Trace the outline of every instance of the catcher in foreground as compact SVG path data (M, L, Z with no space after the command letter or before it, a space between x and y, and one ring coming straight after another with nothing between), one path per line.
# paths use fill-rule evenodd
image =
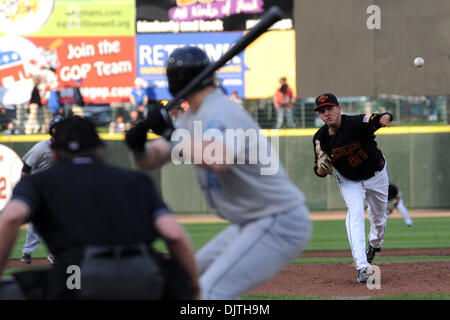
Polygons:
M52 253L56 255L56 263L50 268L33 269L15 272L11 279L0 279L0 299L59 300L119 300L176 299L187 300L199 297L198 273L191 240L162 200L151 179L145 174L113 167L103 163L101 159L104 144L100 139L93 124L89 119L75 116L58 123L51 147L55 163L51 168L22 178L15 187L11 198L0 216L0 277L6 264L20 227L26 221L32 222ZM160 238L171 254L169 258L153 249L153 243Z

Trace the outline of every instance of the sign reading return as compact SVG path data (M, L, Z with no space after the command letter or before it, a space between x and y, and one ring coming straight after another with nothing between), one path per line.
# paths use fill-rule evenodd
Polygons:
M293 28L293 0L177 0L152 0L151 2L144 0L136 0L136 29L137 33L167 33L190 32L210 32L233 31L240 31L249 29L255 25L264 11L274 5L279 6L286 15L286 18L276 23L271 29L274 30L287 30Z
M204 50L212 61L218 60L230 47L234 42L242 36L243 32L229 32L227 33L196 33L174 34L137 35L136 39L137 47L137 72L138 76L146 80L149 85L149 94L159 100L172 98L168 90L167 80L165 74L165 65L168 57L172 51L179 47L186 46L196 46ZM227 94L231 94L232 91L236 90L239 96L245 96L244 81L244 74L246 70L244 59L244 53L242 52L218 70L217 75L221 86Z

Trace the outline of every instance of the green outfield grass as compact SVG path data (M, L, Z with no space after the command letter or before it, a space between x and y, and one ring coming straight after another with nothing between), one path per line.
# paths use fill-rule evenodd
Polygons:
M450 256L411 256L391 257L387 257L377 256L376 263L391 262L407 262L430 261L450 261ZM350 258L304 258L300 258L295 260L291 264L307 264L328 263L352 263L354 259Z
M399 218L392 218L388 220L383 248L388 249L413 248L444 248L450 246L450 218L436 218L415 218L413 227L409 228L405 225L403 219ZM313 222L313 234L310 242L305 251L330 250L350 250L344 220L322 220ZM200 248L228 225L227 223L189 223L184 226L191 237L196 251ZM21 229L19 236L11 256L14 259L20 258L22 245L25 241L26 229ZM42 245L33 253L33 258L46 257L47 251L46 246ZM165 250L164 246L160 241L154 246L160 250ZM369 227L369 223L366 219L366 234L368 233Z
M414 227L408 228L402 218L390 218L387 223L384 243L383 244L383 249L412 248L441 248L450 246L450 218L414 218ZM326 250L350 250L344 220L326 220L322 221L314 221L313 228L313 237L305 251ZM367 235L369 230L369 222L366 218L366 225L365 229Z
M388 222L383 249L418 248L442 248L450 246L450 218L414 218L414 227L408 229L401 218L391 218ZM314 228L312 237L306 251L329 250L350 250L347 237L344 220L320 220L313 223ZM184 226L191 237L196 251L228 225L226 223L189 223ZM440 294L414 295L408 294L374 297L370 299L407 300L450 300L450 293ZM386 257L381 256L377 258L377 262L395 262L432 261L450 261L450 256L420 256ZM329 297L303 296L292 296L282 295L278 296L249 294L244 296L243 299L250 300L323 300L334 299ZM295 264L332 263L352 263L352 258L299 258L292 262ZM21 229L11 257L15 259L20 258L22 245L25 241L26 229ZM43 243L33 254L33 258L44 258L48 253ZM160 240L154 247L165 252L164 244ZM22 269L7 269L3 275L9 275L13 272ZM366 235L369 229L369 224L366 220Z
M386 228L385 240L383 246L384 249L405 248L441 248L450 246L450 218L418 218L414 219L414 226L410 228L405 225L403 219L399 218L390 218ZM305 251L330 250L350 250L344 220L321 220L313 222L313 234L310 242ZM216 234L226 227L226 223L191 223L185 224L185 228L191 236L196 249L200 248ZM369 230L369 223L366 218L366 235Z

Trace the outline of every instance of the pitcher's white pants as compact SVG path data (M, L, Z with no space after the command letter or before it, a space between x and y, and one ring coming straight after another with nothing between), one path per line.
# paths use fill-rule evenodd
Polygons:
M368 214L370 223L370 231L368 241L373 248L380 248L383 242L387 217L388 188L389 184L386 166L383 169L375 174L372 178L360 181L355 181L345 178L336 169L336 176L344 200L348 209L346 220L346 225L348 237L357 270L371 265L367 262L366 251L364 209L364 199L370 207Z

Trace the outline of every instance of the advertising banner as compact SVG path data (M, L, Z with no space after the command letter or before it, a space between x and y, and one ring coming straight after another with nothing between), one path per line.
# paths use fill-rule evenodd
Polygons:
M272 28L274 30L286 30L293 29L293 0L154 0L150 1L144 0L136 0L136 29L137 33L168 33L191 32L207 32L240 31L246 30L255 25L260 17L266 10L275 5L279 7L286 14L285 18L275 24Z
M66 0L62 1L58 0L2 0L0 7L0 35L56 36L66 34L72 36L131 36L135 34L135 0Z
M217 75L220 85L226 94L230 95L233 91L237 91L239 97L246 98L265 98L273 95L278 85L278 79L282 76L287 77L290 85L295 89L295 34L293 30L268 32L218 70ZM218 60L231 46L234 42L242 36L244 32L226 32L222 33L199 33L136 35L137 57L136 65L138 77L145 79L149 86L149 95L159 100L172 98L168 90L168 85L165 74L165 65L168 57L173 50L182 46L196 46L204 50L212 61Z
M29 100L33 84L32 77L38 77L42 80L39 87L42 93L47 89L51 82L57 82L63 101L71 101L71 87L78 78L83 80L82 92L87 103L107 103L127 100L136 74L135 65L135 0L63 0L2 0L0 4L0 104L6 105L23 104Z
M45 52L44 57L51 57L51 68L55 69L58 82L65 88L72 87L76 79L82 79L81 92L86 102L101 103L127 101L133 85L136 73L135 66L135 37L66 37L62 38L34 37L29 39L38 47L40 52ZM62 98L70 97L72 92L62 90Z
M83 82L81 91L87 103L103 103L127 101L133 85L136 73L135 66L135 37L31 37L27 39L16 36L0 37L0 47L9 49L0 52L0 102L6 105L11 104L20 104L28 101L33 85L32 78L36 76L42 79L41 86L42 91L53 82L57 82L63 101L71 101L71 89L78 78Z
M227 33L186 33L182 35L178 34L167 34L137 35L136 41L137 47L137 70L138 76L146 80L149 85L150 95L154 95L158 99L170 99L171 96L168 90L168 86L165 74L165 65L168 57L174 49L188 45L198 46L206 52L211 61L216 61L225 53L236 40L242 36L242 32L231 32ZM221 86L227 91L231 91L236 90L240 96L244 96L244 73L246 69L242 53L236 56L218 71L218 76Z

